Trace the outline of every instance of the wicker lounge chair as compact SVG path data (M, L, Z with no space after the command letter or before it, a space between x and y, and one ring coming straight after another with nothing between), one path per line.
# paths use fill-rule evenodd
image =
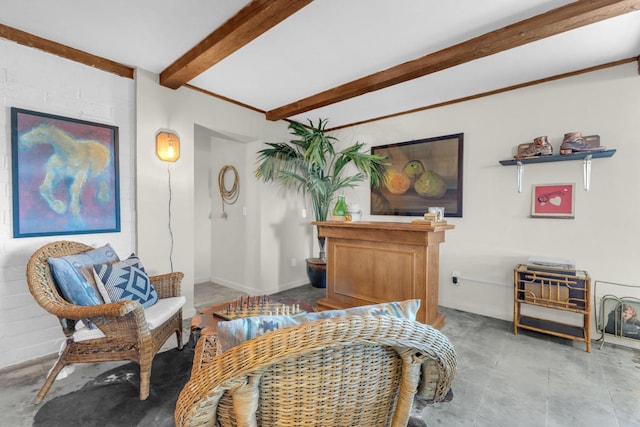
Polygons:
M65 241L58 241L46 245L34 252L27 265L27 280L30 291L40 306L59 319L66 341L57 361L47 377L35 400L36 405L42 400L63 367L68 364L126 360L134 361L140 365L140 399L145 400L148 396L152 361L155 355L171 335L176 333L178 348L182 348L182 310L179 309L165 321L152 329L148 326L143 308L139 302L130 300L90 306L82 306L71 304L61 297L54 282L49 264L48 259L86 252L94 248L81 243ZM168 274L149 277L160 299L179 296L183 273L176 272ZM103 337L80 341L75 337L77 321L87 319L102 332Z
M203 335L198 342L191 377L178 398L175 414L176 426L372 426L406 426L409 420L414 396L437 401L445 398L455 374L456 358L454 350L447 338L438 331L415 321L386 316L349 316L315 321L275 331L247 341L216 356L215 335Z

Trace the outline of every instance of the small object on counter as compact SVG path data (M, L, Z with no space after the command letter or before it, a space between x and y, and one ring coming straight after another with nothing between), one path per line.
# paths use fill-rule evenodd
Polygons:
M427 212L435 214L436 218L435 218L438 222L443 220L444 218L444 212L445 208L443 207L429 207Z
M338 199L332 213L332 217L333 221L345 221L345 217L347 213L347 208L344 195L338 195Z
M412 224L425 225L436 226L447 225L447 221L443 220L442 221L428 220L419 219L415 219L411 221Z
M424 220L429 221L436 221L437 219L437 215L434 213L430 212L424 214Z
M356 222L360 221L362 213L359 205L357 204L349 204L347 207L347 215L351 217L351 221Z

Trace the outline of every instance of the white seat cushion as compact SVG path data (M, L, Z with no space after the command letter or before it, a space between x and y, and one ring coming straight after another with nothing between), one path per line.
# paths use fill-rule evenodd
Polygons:
M149 329L152 330L161 325L182 308L186 301L184 296L164 298L158 300L158 302L144 310L145 315ZM101 338L105 337L104 333L98 328L90 329L81 322L77 322L77 329L73 335L74 342L78 342Z
M83 322L78 322L76 325L76 330L73 335L74 342L80 342L95 339L104 338L105 334L97 327L92 329L87 327Z
M163 298L158 300L158 302L144 310L146 319L150 330L152 330L161 325L182 308L186 301L186 297L182 296L177 297Z

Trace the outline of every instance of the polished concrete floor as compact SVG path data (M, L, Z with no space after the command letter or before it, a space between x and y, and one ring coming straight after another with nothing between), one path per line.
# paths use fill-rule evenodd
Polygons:
M527 331L514 335L511 323L451 309L441 308L447 319L442 332L449 337L456 349L458 358L458 371L453 386L454 400L427 406L420 415L429 426L546 427L623 427L640 426L640 351L607 343L601 351L595 344L590 353L585 352L584 344ZM42 363L25 367L17 372L0 374L0 426L31 426L34 415L38 408L31 403L52 363L49 359ZM113 367L113 363L80 365L68 378L56 381L45 400L77 389L97 374ZM196 286L195 299L197 306L235 299L243 293L217 285L204 284ZM304 286L285 292L289 296L314 301L324 295L324 290Z

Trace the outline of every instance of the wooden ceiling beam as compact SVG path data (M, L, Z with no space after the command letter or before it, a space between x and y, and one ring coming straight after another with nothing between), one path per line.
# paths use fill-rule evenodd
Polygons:
M275 121L342 101L417 78L530 43L568 31L640 9L640 0L579 0L561 7L485 34L430 54L344 84L266 112L266 119Z
M183 85L278 24L304 7L310 4L312 0L253 0L207 37L160 73L160 85L175 89Z
M130 78L134 78L134 69L125 65L86 52L19 30L15 28L0 24L0 37L10 40L22 45L37 49L83 64L123 77Z

